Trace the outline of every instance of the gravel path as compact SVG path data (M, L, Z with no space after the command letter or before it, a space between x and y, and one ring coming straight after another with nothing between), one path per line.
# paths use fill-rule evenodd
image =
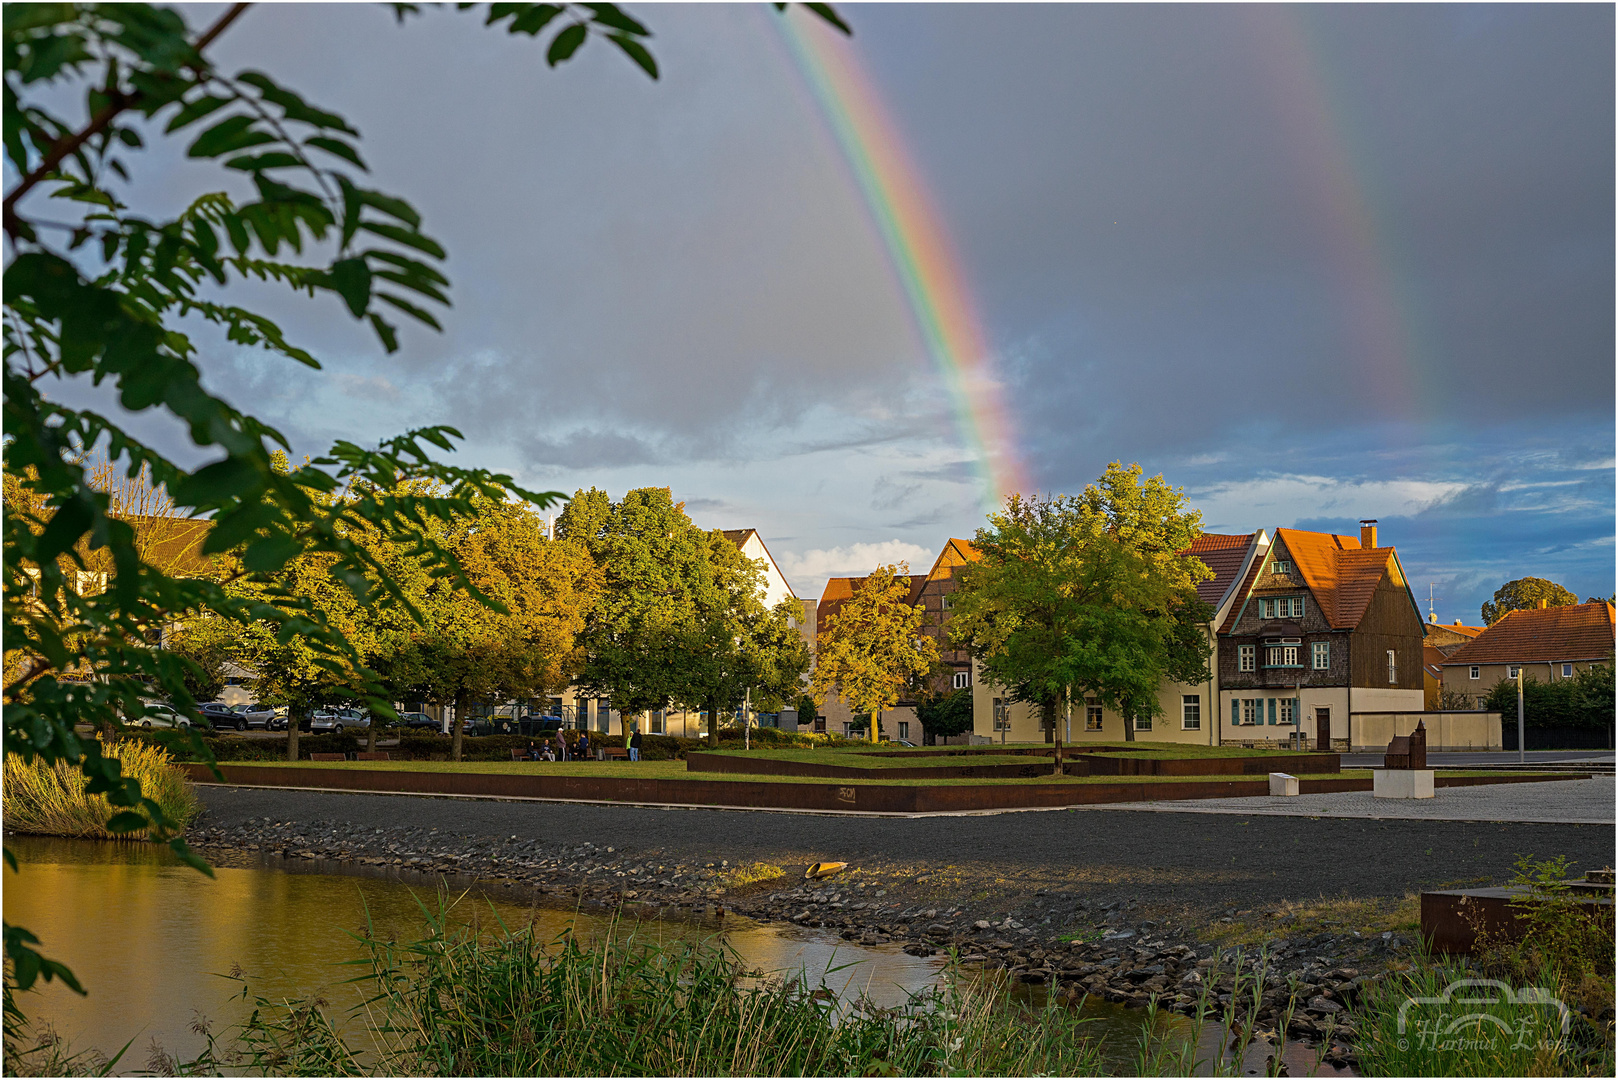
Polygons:
M260 819L345 822L368 828L424 827L469 838L521 837L614 847L632 857L643 854L691 862L760 860L790 867L826 859L921 873L942 870L961 900L1012 907L1043 889L1207 908L1329 896L1394 896L1440 884L1502 882L1518 854L1565 855L1580 869L1612 865L1616 830L1609 824L1557 824L1280 816L1115 810L1104 814L1069 811L916 819L836 817L764 812L645 808L208 787L198 788L208 813L201 825L234 828Z
M1141 803L1097 805L1083 809L1094 811L1158 812L1404 820L1614 825L1615 817L1615 782L1613 777L1596 777L1591 779L1437 789L1434 799L1408 800L1377 799L1369 792L1341 792L1282 797L1263 796L1202 800L1165 800Z

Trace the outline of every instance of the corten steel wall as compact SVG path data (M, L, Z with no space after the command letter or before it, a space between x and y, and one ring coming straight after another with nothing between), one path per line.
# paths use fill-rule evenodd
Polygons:
M1520 941L1526 928L1520 915L1511 905L1510 900L1523 894L1519 890L1508 888L1485 888L1465 890L1422 892L1420 899L1420 931L1433 952L1443 954L1469 954L1475 951L1480 933L1509 942ZM1586 917L1611 919L1613 910L1612 897L1592 897L1577 900Z
M729 781L654 778L399 771L376 769L273 767L229 764L220 766L228 785L328 789L349 791L682 805L904 813L1010 809L1172 799L1195 799L1268 795L1268 779L1080 784L958 785L936 787ZM1345 778L1300 781L1301 792L1371 791L1370 779ZM1439 778L1437 787L1512 782L1513 777ZM185 765L193 782L216 782L206 765Z
M686 756L687 771L833 778L898 779L1031 778L1052 773L1054 759L1050 751L1045 751L1031 764L967 765L868 768L830 763L694 752ZM1247 758L1147 759L1064 753L1065 774L1075 776L1159 776L1266 775L1273 771L1315 774L1340 772L1340 760L1337 754L1300 754Z

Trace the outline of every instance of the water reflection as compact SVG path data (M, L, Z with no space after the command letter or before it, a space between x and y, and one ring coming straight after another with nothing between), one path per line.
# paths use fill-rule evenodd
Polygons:
M6 921L26 926L40 937L42 951L70 966L90 993L82 999L54 982L23 998L29 1016L49 1021L72 1045L109 1051L135 1039L128 1064L138 1065L151 1038L181 1057L201 1052L204 1040L190 1028L195 1017L208 1017L217 1030L243 1016L244 1004L231 998L240 985L223 977L236 968L249 973L253 992L273 998L321 995L340 1009L358 1003L359 991L343 982L359 972L339 965L362 955L352 935L362 932L368 919L379 939L412 940L422 935L422 907L438 902L430 880L276 869L255 863L217 866L212 879L190 869L157 846L17 837L6 841L18 854L21 872L9 875L3 903ZM616 931L664 940L718 937L754 968L791 974L803 970L815 981L832 968L826 983L849 999L864 992L878 1005L893 1006L934 982L943 961L913 957L892 946L859 947L823 933L764 925L730 915L721 920L648 920ZM453 918L492 926L496 916L511 928L532 925L540 940L551 940L570 925L581 935L607 932L608 923L596 914L514 902L504 890L459 898Z

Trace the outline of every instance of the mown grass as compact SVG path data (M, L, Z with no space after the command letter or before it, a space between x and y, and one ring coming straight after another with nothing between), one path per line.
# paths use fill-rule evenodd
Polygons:
M27 763L14 753L5 759L0 807L6 831L66 837L132 839L147 838L149 831L115 833L107 829L107 823L117 812L102 794L88 794L86 778L76 765L63 762L48 766L37 758ZM167 752L156 746L133 739L102 743L102 754L119 760L123 775L140 779L143 796L157 802L169 819L187 826L202 809L189 780Z

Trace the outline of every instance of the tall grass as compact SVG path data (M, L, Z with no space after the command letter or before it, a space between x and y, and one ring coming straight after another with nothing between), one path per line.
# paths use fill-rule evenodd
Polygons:
M5 757L0 808L7 831L69 837L125 839L147 835L143 833L113 833L105 827L116 812L103 795L86 792L87 781L75 764L61 762L48 766L38 759L25 763L15 754ZM102 754L120 760L122 774L139 778L144 796L157 802L170 819L187 826L202 809L190 782L165 749L133 739L102 743Z
M954 977L892 1009L865 1002L841 1003L822 981L754 972L723 944L664 941L635 929L582 942L569 933L545 943L528 930L498 926L492 934L450 923L443 909L427 915L427 937L403 944L365 938L359 1036L321 1001L274 1002L258 999L248 1020L180 1071L324 1075L542 1075L765 1076L1098 1074L1103 1071L1099 1045L1078 1013L1055 1003L1033 1010L1010 1001L1002 985Z

